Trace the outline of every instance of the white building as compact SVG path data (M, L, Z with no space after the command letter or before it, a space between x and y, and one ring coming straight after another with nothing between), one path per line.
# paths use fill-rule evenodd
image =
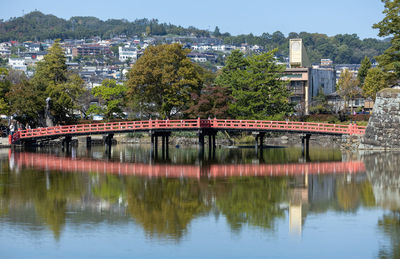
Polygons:
M124 48L120 46L119 49L119 59L122 63L123 62L129 59L131 59L134 63L137 59L137 49L135 48Z
M8 65L14 69L16 70L20 70L24 72L28 71L27 70L27 66L24 58L9 58Z

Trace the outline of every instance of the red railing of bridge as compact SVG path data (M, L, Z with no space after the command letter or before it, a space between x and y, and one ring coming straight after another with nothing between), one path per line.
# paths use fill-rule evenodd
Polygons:
M351 135L356 134L363 135L365 132L365 127L354 124L345 125L322 123L286 121L272 121L250 120L235 120L213 119L190 119L186 120L155 120L139 121L117 122L71 125L22 130L16 132L10 140L10 144L16 143L20 139L28 139L44 137L51 137L67 135L85 135L118 132L129 132L143 130L178 130L203 129L207 128L212 129L242 130L279 131L303 132L329 134L346 134Z
M335 162L305 163L281 164L213 164L206 166L161 164L152 165L141 163L124 163L103 161L84 159L74 159L45 154L29 153L24 152L20 153L10 153L9 156L14 166L22 166L44 170L49 170L67 172L75 172L98 173L124 175L132 175L148 177L166 177L177 178L181 177L194 178L199 178L202 176L212 177L251 176L276 176L314 174L329 174L334 173L338 174L349 173L361 173L365 172L365 167L363 161Z

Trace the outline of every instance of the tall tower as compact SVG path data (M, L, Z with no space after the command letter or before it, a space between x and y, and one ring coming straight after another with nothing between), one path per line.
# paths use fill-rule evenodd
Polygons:
M302 42L302 39L290 39L289 48L289 60L290 66L291 68L304 67L309 67L310 63L304 46Z

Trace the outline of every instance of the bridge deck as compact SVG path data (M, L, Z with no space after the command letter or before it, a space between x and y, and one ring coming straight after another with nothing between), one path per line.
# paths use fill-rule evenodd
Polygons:
M346 134L351 135L356 134L361 135L365 133L365 127L354 124L346 125L322 123L284 121L239 120L211 119L190 119L188 120L155 120L139 121L117 122L86 124L59 126L24 130L19 131L14 134L10 144L16 143L19 140L24 140L44 138L54 138L66 136L91 135L96 134L119 133L154 130L152 131L200 130L204 129L217 130L226 130L255 131L264 132L268 131L306 133L334 135L341 135Z

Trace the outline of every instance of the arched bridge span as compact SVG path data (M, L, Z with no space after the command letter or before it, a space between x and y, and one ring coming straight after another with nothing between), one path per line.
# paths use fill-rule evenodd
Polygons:
M10 144L15 144L19 142L25 142L34 141L40 139L52 139L65 137L82 136L88 136L98 134L109 134L135 132L145 132L158 133L162 136L173 131L198 131L199 135L203 135L204 142L204 135L212 135L221 130L232 131L246 131L257 132L263 134L266 132L288 132L308 134L341 135L352 135L357 134L362 136L365 132L365 127L354 124L346 125L321 123L286 121L243 120L211 119L189 119L187 120L156 120L136 121L84 124L60 126L23 130L17 131L10 140Z

